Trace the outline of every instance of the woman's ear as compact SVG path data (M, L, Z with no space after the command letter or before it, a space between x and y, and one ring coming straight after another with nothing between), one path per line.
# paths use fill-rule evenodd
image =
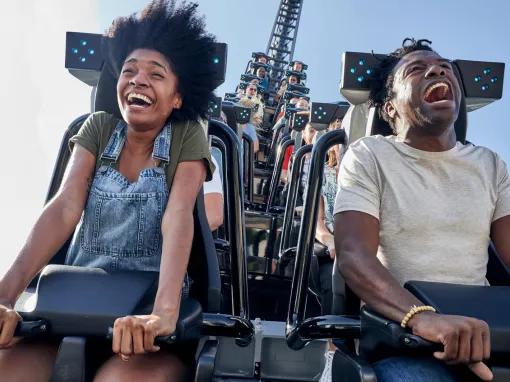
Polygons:
M173 107L175 108L173 109L180 109L182 105L182 96L180 94L176 94Z

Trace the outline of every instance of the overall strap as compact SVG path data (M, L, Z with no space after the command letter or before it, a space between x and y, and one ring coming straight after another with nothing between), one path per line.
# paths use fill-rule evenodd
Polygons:
M117 124L110 138L106 147L100 157L100 164L104 164L111 165L117 162L118 159L126 138L126 130L127 124L121 119Z

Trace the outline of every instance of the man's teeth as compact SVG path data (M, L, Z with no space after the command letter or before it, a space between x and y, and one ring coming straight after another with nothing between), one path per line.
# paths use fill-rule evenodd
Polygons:
M145 102L150 105L154 102L148 97L142 94L134 93L130 93L128 96L128 101L131 102L135 98L139 99Z
M447 91L449 90L449 86L447 83L441 82L440 83L436 83L429 87L426 92L425 97L426 98L428 98L430 96L431 92L438 88L443 87L443 96L446 95Z

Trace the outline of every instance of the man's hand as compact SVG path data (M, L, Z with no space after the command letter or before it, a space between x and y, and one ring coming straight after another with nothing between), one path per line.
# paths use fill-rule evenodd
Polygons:
M412 330L413 334L417 335L429 341L443 344L445 349L441 352L435 352L434 357L449 364L467 364L472 371L481 379L485 381L491 381L493 378L492 372L482 361L490 358L490 333L488 325L483 321L474 318L459 316L438 314L430 312L423 312L415 315L409 322L408 325Z
M175 331L176 327L177 316L154 312L149 315L144 315L128 316L117 319L114 324L112 347L113 352L119 354L123 360L128 360L130 355L138 354L142 354L159 351L161 349L153 343L157 336L166 336L171 334Z
M9 303L0 301L0 349L9 348L17 342L13 336L17 325L20 320L21 320L21 316L13 309L13 305Z

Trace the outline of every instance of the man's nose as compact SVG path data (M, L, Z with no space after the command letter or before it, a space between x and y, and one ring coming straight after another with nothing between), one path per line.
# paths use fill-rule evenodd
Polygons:
M426 72L425 77L428 78L438 77L445 76L445 69L440 65L437 64L433 64L429 66Z

